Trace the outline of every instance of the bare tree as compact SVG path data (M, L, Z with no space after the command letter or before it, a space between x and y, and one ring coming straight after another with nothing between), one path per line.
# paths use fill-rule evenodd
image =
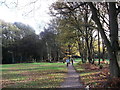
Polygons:
M110 71L111 77L119 77L120 75L120 70L117 60L117 55L119 51L118 38L118 28L117 17L118 11L117 13L116 3L114 2L107 3L109 12L109 18L110 34L110 42L105 33L105 29L103 27L101 22L100 21L99 14L97 9L92 2L89 2L88 5L89 5L92 12L92 18L95 22L98 27L99 30L103 39L104 39L105 44L106 44L110 59Z

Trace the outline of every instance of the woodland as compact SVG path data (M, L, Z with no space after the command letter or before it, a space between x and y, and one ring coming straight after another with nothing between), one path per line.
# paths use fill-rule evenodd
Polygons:
M88 72L92 70L99 70L102 72L98 73L97 72L96 78L99 74L104 76L108 79L112 81L108 82L111 83L109 87L112 87L112 85L113 84L117 86L113 86L114 87L118 87L120 82L120 43L120 9L120 3L118 2L54 2L49 8L50 13L49 13L53 19L48 23L48 27L45 27L43 31L38 34L36 34L34 29L29 25L24 24L20 22L9 23L2 20L0 20L0 38L2 42L0 46L2 49L2 65L6 64L27 63L35 63L46 62L50 63L63 62L63 58L67 56L71 57L75 59L80 59L80 62L74 66L77 72L81 73L84 72ZM87 77L81 74L80 76L84 82L88 82L83 78ZM92 71L89 76L93 77ZM103 78L100 75L99 79ZM86 85L89 83L85 83ZM38 1L34 2L35 3Z

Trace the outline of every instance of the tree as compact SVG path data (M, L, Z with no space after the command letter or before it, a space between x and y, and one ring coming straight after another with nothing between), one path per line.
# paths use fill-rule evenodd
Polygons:
M51 8L52 15L56 16L58 18L62 19L62 25L64 25L64 28L67 27L66 31L67 30L71 30L77 34L73 36L75 37L70 36L73 38L77 38L76 39L78 43L79 51L81 56L85 58L83 55L88 56L88 60L91 64L92 63L93 45L93 38L94 28L93 24L90 19L88 21L89 15L90 17L89 11L87 6L80 7L81 5L85 5L84 4L78 3L71 3L73 2L65 3L60 3L56 2L58 3L53 4ZM86 54L85 50L86 52L86 49L85 49L82 47L83 50L81 50L81 46L87 47L87 52ZM84 43L80 43L81 41L82 39L82 42L86 42ZM54 11L55 9L57 12L58 13L54 12ZM52 8L54 9L53 12L52 13ZM69 29L70 28L72 29Z
M117 16L120 10L117 6L115 2L111 3L95 3L93 4L92 2L78 3L74 3L68 2L70 3L62 3L60 4L58 3L55 5L52 6L59 12L57 14L59 13L61 15L66 19L66 17L75 17L74 21L75 20L76 21L77 20L77 22L82 20L83 17L78 20L77 19L80 13L76 12L78 13L75 15L76 10L77 11L88 12L89 15L93 14L92 15L92 20L96 23L93 25L97 26L97 28L99 31L101 35L101 36L104 40L104 42L107 48L109 54L110 60L110 69L111 77L118 77L120 76L120 72L118 63L119 59L118 57L119 52L118 37L118 29ZM88 38L87 36L88 32L86 32L86 37L85 37L87 48L88 46L88 54L89 54L88 56L90 61L91 61L90 56L90 52L91 54L88 43ZM81 24L77 23L77 25L75 27L82 32L80 26L81 28ZM109 31L110 31L109 34L110 32L110 37L108 36L106 32ZM85 13L81 14L81 15L88 16ZM84 18L86 22L88 18ZM72 20L73 24L74 26L76 22L73 22ZM58 15L54 14L58 17L60 15ZM88 24L84 24L85 27ZM87 26L85 30L87 31ZM87 5L88 3L89 7ZM88 9L88 10L85 9L89 8ZM110 16L109 17L109 18L106 17ZM74 16L78 16L76 17ZM109 20L109 24L108 22ZM89 25L88 27L90 27ZM88 31L90 31L89 29ZM107 27L104 27L105 26ZM106 30L107 29L109 30Z
M99 15L97 8L93 5L94 4L90 2L90 3L87 4L89 5L92 12L92 18L95 22L98 27L99 30L103 39L104 39L105 44L106 44L110 59L110 69L111 77L120 77L120 69L118 63L117 56L119 51L118 38L118 29L117 16L118 12L117 11L116 4L115 2L109 3L107 3L109 11L109 18L110 34L110 42L105 33L105 30L102 25L100 21L100 18L98 17Z
M3 60L3 64L4 62L11 63L9 62L14 62L14 54L12 50L12 46L16 40L16 38L17 40L19 35L18 34L20 30L15 26L9 23L5 23L4 21L1 21L1 25L2 29L1 27L2 31L2 46ZM8 56L8 59L5 57Z
M2 63L17 63L28 62L32 62L33 60L36 61L40 61L40 51L38 50L42 50L41 49L39 45L41 45L41 42L38 35L36 35L34 31L30 26L22 24L23 23L17 23L11 24L13 23L8 23L1 21L2 33L2 48L3 58Z
M60 47L58 46L60 46L56 39L56 33L55 33L51 30L53 30L53 27L49 26L51 27L49 27L46 29L45 30L45 31L40 33L41 40L45 42L41 43L44 44L44 49L43 49L45 53L46 54L42 54L46 56L43 58L46 58L46 60L51 62L54 61L59 61L60 59L61 54Z

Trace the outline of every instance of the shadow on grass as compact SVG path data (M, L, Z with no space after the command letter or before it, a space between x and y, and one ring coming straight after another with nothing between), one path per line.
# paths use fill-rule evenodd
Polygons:
M25 71L38 70L47 70L51 69L58 70L65 68L63 67L40 67L38 68L33 68L21 69L17 68L19 69L11 69L13 70L7 69L2 69L2 71Z
M40 65L34 66L32 68L32 65L26 66L23 63L23 66L9 67L8 66L3 68L3 73L2 75L3 79L2 81L3 87L10 88L49 88L54 87L52 88L59 87L60 83L64 80L64 77L67 72L66 66L64 65L57 65L57 64L41 66L42 65L38 66Z
M3 87L10 88L54 88L59 87L61 82L62 82L64 78L64 73L66 72L62 73L64 72L56 72L54 73L48 74L48 73L45 75L40 76L40 75L36 77L29 76L26 78L22 80L23 79L10 80L9 82L5 83Z

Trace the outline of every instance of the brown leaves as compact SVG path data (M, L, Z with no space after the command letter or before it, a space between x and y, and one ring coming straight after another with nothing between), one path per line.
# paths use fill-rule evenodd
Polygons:
M101 70L98 65L96 65L87 63L85 64L81 64L80 67L85 69L82 70L85 70L80 73L81 79L84 83L85 86L89 86L88 85L92 88L97 88L95 87L100 88L105 87L107 81L110 74L109 71L108 65L103 66L103 67Z
M106 84L107 87L118 88L120 88L120 78L112 78L114 79L109 79Z
M91 70L95 70L100 68L99 67L93 64L86 64L85 67L85 69Z

